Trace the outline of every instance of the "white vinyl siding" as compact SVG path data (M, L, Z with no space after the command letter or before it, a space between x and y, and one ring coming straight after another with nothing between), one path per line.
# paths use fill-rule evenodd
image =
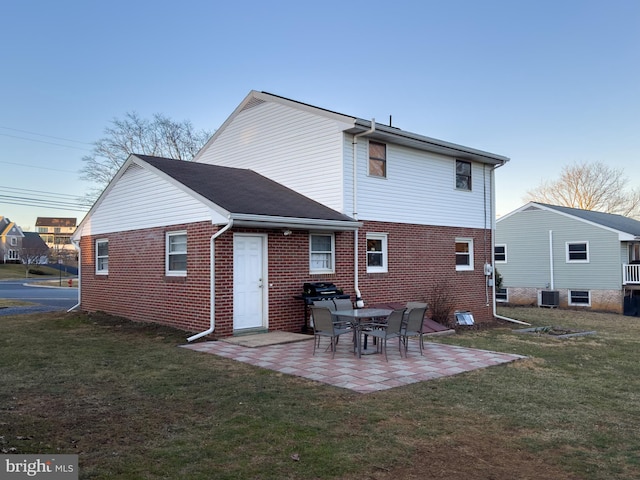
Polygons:
M387 169L385 181L381 182L379 177L368 176L368 142L360 137L358 141L357 187L358 195L357 207L359 220L365 220L443 226L477 228L491 228L493 222L491 202L491 179L494 174L490 166L484 167L477 163L472 163L474 187L472 191L460 191L455 189L455 158L419 151L387 142ZM353 212L352 135L345 135L344 144L344 182L345 199L344 212L351 216Z
M102 202L83 227L82 235L98 235L118 231L124 231L187 223L217 219L221 223L225 223L226 219L174 185L137 165L132 164L113 187L106 195Z
M198 158L198 162L241 168L249 168L335 210L342 211L343 199L342 130L349 126L333 119L288 106L272 102L267 102L241 112L224 129L210 146Z

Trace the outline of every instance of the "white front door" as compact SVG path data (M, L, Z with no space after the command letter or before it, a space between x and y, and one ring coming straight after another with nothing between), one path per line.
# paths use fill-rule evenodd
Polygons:
M261 235L249 235L235 234L234 239L234 300L233 329L238 330L266 327L265 323L266 299L264 286L265 278L264 251L266 243L266 237Z

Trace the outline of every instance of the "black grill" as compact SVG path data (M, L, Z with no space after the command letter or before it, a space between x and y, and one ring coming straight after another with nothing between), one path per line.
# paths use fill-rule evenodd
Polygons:
M304 314L305 322L302 330L306 332L309 328L309 311L308 306L313 305L315 301L331 299L351 299L350 295L344 294L342 289L340 289L330 282L315 282L311 283L303 283L303 294L293 297L304 301Z

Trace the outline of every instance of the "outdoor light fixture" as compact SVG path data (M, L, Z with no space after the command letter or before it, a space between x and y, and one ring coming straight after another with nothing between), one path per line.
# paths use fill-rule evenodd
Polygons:
M284 229L283 231L283 235L286 236L288 236L292 234L292 231L289 229Z

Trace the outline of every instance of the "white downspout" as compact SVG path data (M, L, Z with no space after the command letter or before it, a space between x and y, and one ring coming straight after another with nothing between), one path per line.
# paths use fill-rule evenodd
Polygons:
M229 216L229 222L224 227L213 234L210 239L210 328L204 331L187 338L188 343L210 334L215 330L215 239L233 226L233 219Z
M493 188L494 183L493 181L495 174L495 170L499 167L505 165L503 164L495 165L491 170L491 175L490 179L491 183L491 204L490 209L492 233L491 238L491 250L492 266L494 267L492 270L493 275L492 275L494 283L493 288L494 292L492 301L493 313L494 317L501 320L522 325L529 326L532 324L497 314L497 310L495 290L496 289L495 276L495 236L496 224L495 201L495 188Z
M550 273L550 290L554 290L554 274L553 251L553 231L549 229L549 251Z
M73 311L78 308L81 304L81 268L82 260L81 249L78 241L73 241L73 243L78 252L78 303L67 310L67 313Z
M353 166L353 197L352 201L353 207L353 216L354 220L358 220L357 203L357 138L361 136L367 135L375 131L375 118L372 118L371 122L371 126L369 130L353 135L353 140L352 144L353 156L352 162ZM359 267L358 254L358 231L357 227L354 231L354 290L356 294L356 308L361 308L365 306L359 288L359 278L358 271Z

